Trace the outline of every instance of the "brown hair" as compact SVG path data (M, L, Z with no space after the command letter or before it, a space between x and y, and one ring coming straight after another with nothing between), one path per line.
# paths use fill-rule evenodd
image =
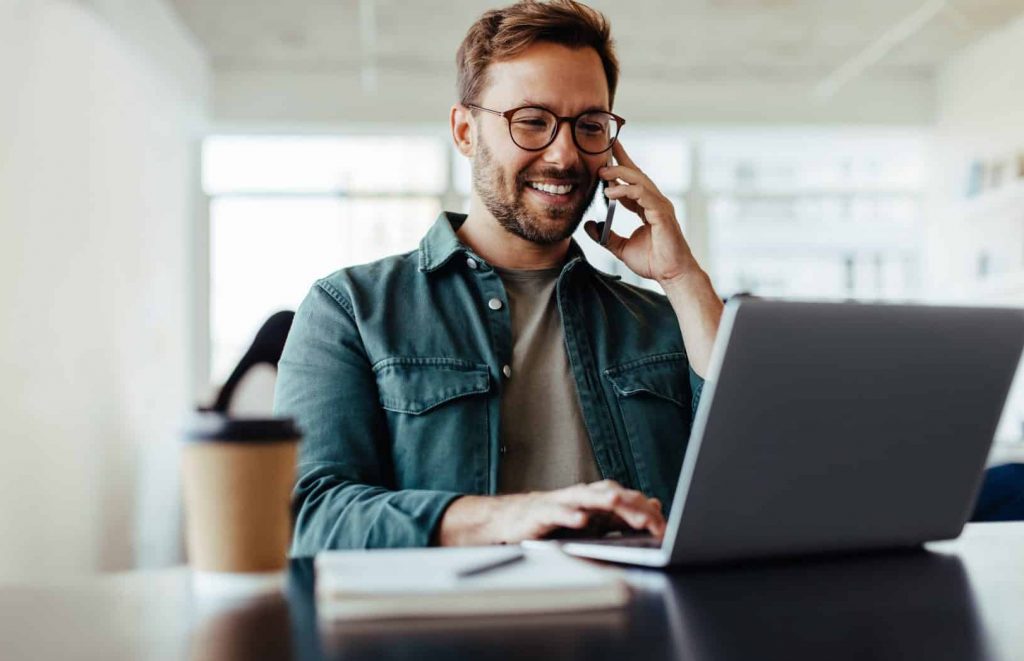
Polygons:
M464 104L476 103L487 82L486 69L491 62L513 58L536 42L548 42L563 45L574 49L590 47L596 50L602 62L609 90L609 109L614 100L619 72L619 67L610 33L610 24L602 13L574 0L522 0L510 6L486 12L470 27L456 55L458 99Z

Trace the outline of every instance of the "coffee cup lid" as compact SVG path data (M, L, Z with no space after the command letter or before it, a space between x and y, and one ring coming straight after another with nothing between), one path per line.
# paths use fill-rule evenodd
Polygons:
M265 442L297 439L301 438L301 431L292 418L285 417L277 418L239 418L208 411L198 411L189 421L185 436L187 440L196 442L211 441Z

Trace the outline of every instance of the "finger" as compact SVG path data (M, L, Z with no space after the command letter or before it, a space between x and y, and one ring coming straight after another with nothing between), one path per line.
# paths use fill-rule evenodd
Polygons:
M633 200L628 198L621 198L619 201L622 206L639 217L642 222L646 223L646 219L644 217L644 209Z
M597 519L591 515L591 527L597 527L602 531L611 531L628 532L633 530L633 527L619 516L613 513L605 513L601 519Z
M606 190L606 194L609 200L618 200L630 211L638 216L646 223L645 212L651 202L642 200L643 194L639 186L635 185L626 185L614 188L610 187Z
M665 523L660 507L660 502L647 497L639 491L631 490L622 490L621 505L614 510L615 514L621 517L636 529L648 529L652 534L660 536L663 532Z
M635 163L626 152L621 141L616 140L612 147L613 157L621 164L633 168L638 169Z
M627 184L609 187L604 192L609 199L621 200L628 209L631 203L636 209L630 207L631 212L641 215L641 219L646 223L650 223L650 212L655 212L656 217L662 214L674 215L674 210L666 198L659 194L653 193L644 186Z
M622 252L628 239L617 234L613 231L609 231L608 243L602 246L618 258L622 259ZM600 240L603 229L604 222L599 223L589 219L584 225L584 230L590 238L600 245Z
M638 491L625 491L621 500L613 512L624 520L635 529L641 530L645 529L657 536L663 534L665 524L663 516L659 508L653 506L648 498Z
M660 511L653 507L642 493L617 486L610 486L603 483L595 483L581 488L575 487L557 492L563 504L571 504L577 507L600 510L615 513L636 529L649 529L654 534L659 534L665 524Z
M546 501L542 506L531 510L530 515L526 523L525 536L532 539L543 538L559 528L572 529L582 529L588 526L590 521L590 514L575 507Z
M610 230L608 236L607 242L603 247L606 249L619 259L623 259L623 255L625 247L628 242L628 239L618 234L614 230Z
M617 179L632 184L645 184L653 186L653 181L645 174L641 171L631 167L619 165L620 166L606 166L599 169L598 174L600 178L606 181L611 185L616 185Z
M615 199L626 198L634 200L646 208L650 207L660 202L663 198L660 194L653 193L650 188L643 184L618 184L609 186L605 190L606 196L610 199Z
M587 526L589 522L589 514L581 509L567 505L555 503L551 503L543 514L546 523L552 527L563 527L577 529Z
M602 493L609 490L622 490L621 485L615 481L606 479L601 481L590 483L579 483L575 485L550 492L546 495L554 502L575 507L587 507L581 502L594 498L595 494ZM607 507L599 509L607 511Z

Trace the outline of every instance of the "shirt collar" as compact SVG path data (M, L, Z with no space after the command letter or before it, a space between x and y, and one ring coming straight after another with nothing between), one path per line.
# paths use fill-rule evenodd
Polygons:
M436 271L450 261L453 256L460 253L472 253L470 249L460 242L456 234L458 229L467 218L467 214L444 211L439 216L420 243L419 270L428 273ZM588 262L583 251L575 240L571 238L563 270L579 262L596 271ZM484 261L474 254L475 258L482 262ZM618 276L609 276L617 280Z
M438 269L448 262L457 253L467 249L458 239L455 232L467 218L466 214L444 211L439 216L420 243L420 251L419 270L430 273Z

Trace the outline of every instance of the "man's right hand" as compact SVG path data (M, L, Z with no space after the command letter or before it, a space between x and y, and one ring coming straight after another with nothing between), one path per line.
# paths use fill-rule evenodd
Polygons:
M501 544L542 538L561 528L577 530L593 528L596 534L618 529L645 530L659 538L664 534L665 524L660 502L637 491L624 488L612 479L588 484L581 484L553 491L499 496L464 496L451 503L441 520L436 541L443 546Z

